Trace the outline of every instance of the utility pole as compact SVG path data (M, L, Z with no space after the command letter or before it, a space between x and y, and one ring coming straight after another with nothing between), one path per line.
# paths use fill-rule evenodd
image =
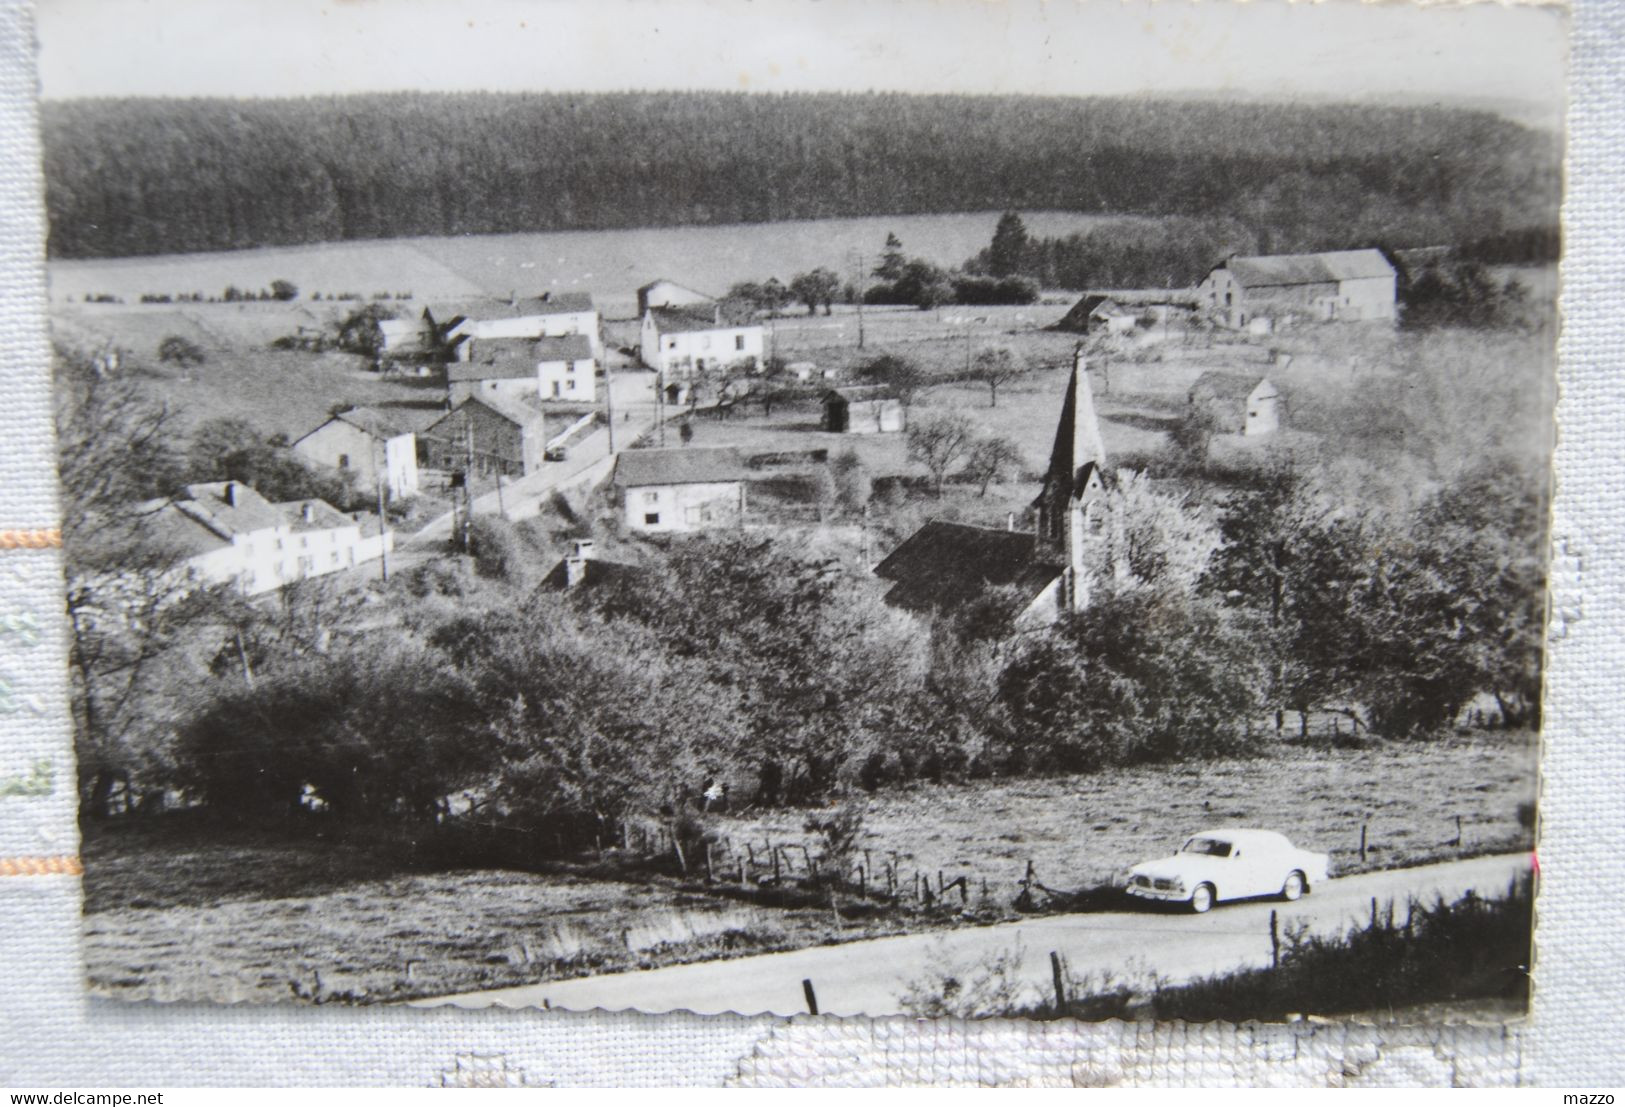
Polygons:
M608 437L608 454L613 455L615 451L614 418L612 378L606 364L605 371L605 396L606 422Z
M384 463L380 468L375 452L375 481L380 534L381 579L387 583L389 578L388 557L388 532L387 517L385 513L385 501L384 480L386 475L388 458L387 447L373 440L374 450L383 449Z
M499 506L499 515L506 520L506 513L502 490L502 473L500 467L496 472L496 490Z
M865 257L862 251L855 251L856 262L856 279L854 283L857 305L858 349L863 349L865 344L864 317L863 311L866 288L866 266Z
M465 509L462 532L462 548L466 553L471 545L474 467L475 454L472 416L465 414L464 436L465 440L466 463L464 487Z
M664 407L665 403L665 371L661 368L657 373L655 384L657 416L658 440L660 447L664 448L666 444Z

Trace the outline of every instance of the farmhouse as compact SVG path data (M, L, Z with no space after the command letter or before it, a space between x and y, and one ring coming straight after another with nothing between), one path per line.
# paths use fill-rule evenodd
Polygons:
M990 602L1021 627L1054 622L1062 613L1086 609L1090 594L1089 562L1099 563L1099 548L1104 542L1104 453L1081 351L1077 356L1062 407L1048 471L1035 506L1039 518L1036 535L943 521L931 521L908 538L874 569L877 577L893 582L884 599L894 606L919 613L968 609L974 604Z
M637 292L638 313L641 318L652 307L672 307L698 305L710 306L714 301L714 297L663 278L657 279L639 288Z
M504 300L493 298L435 304L426 308L422 316L444 345L455 348L460 359L471 357L466 340L519 339L579 335L588 338L594 358L601 358L600 320L590 294L549 292L536 297L521 299L514 297Z
M532 352L536 363L539 393L542 400L557 400L593 403L596 399L597 362L590 341L585 335L544 336L536 341Z
M393 534L382 529L369 540L363 537L360 522L318 499L274 504L242 482L226 481L186 486L184 497L159 505L143 505L142 511L152 510L148 521L155 540L180 559L192 577L207 584L230 583L245 595L258 595L292 582L353 568L393 548Z
M471 466L476 475L524 476L542 465L547 438L544 416L538 409L500 394L481 394L466 399L422 432L427 466L449 473L468 472Z
M823 398L824 414L823 429L833 433L892 433L904 430L906 417L901 403L884 385L872 385L830 389Z
M416 495L418 488L417 448L415 434L401 426L388 414L371 407L352 407L334 414L326 421L293 443L292 448L303 456L324 465L356 472L363 487L376 487L381 480L390 496L397 499Z
M1222 433L1255 436L1269 434L1279 429L1281 398L1276 386L1266 378L1254 375L1209 371L1201 375L1193 384L1187 396L1192 409L1205 408L1213 415L1215 429Z
M1249 257L1233 257L1211 271L1198 290L1208 311L1228 327L1245 328L1266 320L1265 327L1288 320L1339 321L1396 321L1395 269L1378 249L1364 249L1310 254Z
M470 358L452 363L446 366L448 401L453 406L473 397L498 397L517 402L540 397L540 378L534 354L534 339L496 338L462 343L461 349L470 352Z
M742 457L730 448L679 448L667 449L633 449L617 455L613 478L628 529L645 533L669 533L739 524L746 507L745 481L748 469Z
M736 366L752 371L761 363L764 347L764 330L759 324L726 322L719 304L689 307L652 306L643 313L640 354L643 364L665 376L681 379L697 373Z

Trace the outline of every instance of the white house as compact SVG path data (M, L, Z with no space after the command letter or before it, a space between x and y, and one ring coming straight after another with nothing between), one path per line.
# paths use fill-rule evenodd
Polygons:
M183 498L142 506L150 513L144 524L155 543L175 555L195 579L207 584L232 583L245 595L259 595L293 582L354 568L393 547L393 534L383 530L381 540L364 542L360 522L318 499L274 504L240 481L188 485Z
M447 364L448 401L453 407L472 397L490 398L494 396L517 402L539 398L541 385L535 353L535 339L497 338L465 341L459 349L471 352L472 357Z
M584 335L545 336L536 340L532 353L536 363L539 396L544 400L556 400L592 403L596 400L597 361L590 340Z
M363 488L375 488L381 478L392 499L416 495L419 485L416 438L413 432L402 427L387 413L368 407L353 407L337 413L293 443L292 448L303 456L324 465L355 472Z
M1232 257L1211 272L1198 289L1200 301L1207 310L1230 328L1248 328L1261 318L1277 324L1288 317L1319 321L1396 321L1395 269L1378 249L1365 249L1310 254Z
M425 308L424 319L438 331L446 343L455 345L458 358L469 358L469 340L492 339L533 339L574 335L583 336L590 342L594 359L602 358L600 317L589 293L549 292L533 298L483 299L435 304Z
M757 323L735 324L724 321L719 305L692 307L650 307L643 313L640 354L643 364L669 378L683 379L697 372L740 365L749 370L761 365L764 349L764 328Z
M625 523L630 530L646 533L671 533L739 524L745 510L747 467L742 458L732 449L683 447L667 449L632 449L617 455L612 483L619 495Z

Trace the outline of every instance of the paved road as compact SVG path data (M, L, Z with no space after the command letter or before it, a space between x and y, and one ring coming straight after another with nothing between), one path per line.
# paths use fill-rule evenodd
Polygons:
M1050 986L1049 951L1060 951L1076 975L1108 969L1120 975L1139 964L1177 982L1238 967L1269 963L1269 912L1279 910L1282 929L1302 919L1317 933L1336 932L1369 915L1371 898L1394 899L1401 914L1407 897L1453 899L1469 890L1495 895L1529 867L1527 855L1500 855L1403 870L1354 876L1332 881L1299 902L1259 901L1219 905L1202 917L1155 909L1055 916L996 926L862 941L738 959L534 985L421 1001L420 1005L525 1007L543 1004L573 1010L592 1009L793 1015L806 1012L801 981L811 979L823 1014L880 1016L899 1013L898 1000L910 981L941 968L970 969L986 956L1022 948L1021 975L1044 995Z
M500 495L495 490L475 499L474 514L501 514L515 521L538 514L541 504L557 489L580 483L595 483L607 475L609 464L609 432L601 427L570 445L567 461L547 463L523 478L503 482ZM616 451L621 451L656 424L657 411L652 392L653 373L627 372L609 375L610 386L614 388L615 425L614 432ZM413 534L400 537L401 554L437 549L450 540L453 516L450 512L440 515Z

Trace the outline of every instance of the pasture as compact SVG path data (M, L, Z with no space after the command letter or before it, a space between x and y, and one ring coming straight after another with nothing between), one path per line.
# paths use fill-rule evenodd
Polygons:
M397 843L334 840L296 831L283 838L184 821L109 832L86 826L84 949L92 991L123 998L200 1001L309 999L376 1002L784 949L967 922L953 897L948 912L878 913L837 922L827 906L772 907L676 876L449 868L407 861ZM1107 884L1125 865L1168 851L1189 832L1217 825L1268 825L1307 847L1332 852L1335 871L1391 867L1532 846L1518 807L1532 804L1536 743L1528 733L1477 732L1429 742L1342 749L1285 744L1266 758L1145 767L1092 775L912 787L847 798L866 810L863 841L876 874L892 863L910 886L913 873L967 877L975 920L1009 919L1029 859L1041 884L1062 892ZM803 864L798 844L818 855L801 810L706 816L712 832L738 850L782 844L793 875ZM1370 826L1365 866L1357 854L1361 824Z
M294 282L304 295L410 291L417 300L560 290L592 292L606 316L635 315L635 289L662 276L717 296L737 281L777 277L786 283L796 273L823 265L851 280L860 252L872 269L889 232L897 234L908 253L944 266L958 265L989 244L999 211L932 215L907 215L752 224L376 240L212 253L110 259L52 260L48 266L52 306L82 301L88 295L112 294L134 303L142 294L219 293L229 284L258 291L279 278ZM1044 211L1022 214L1033 235L1062 235L1110 221L1136 218Z

